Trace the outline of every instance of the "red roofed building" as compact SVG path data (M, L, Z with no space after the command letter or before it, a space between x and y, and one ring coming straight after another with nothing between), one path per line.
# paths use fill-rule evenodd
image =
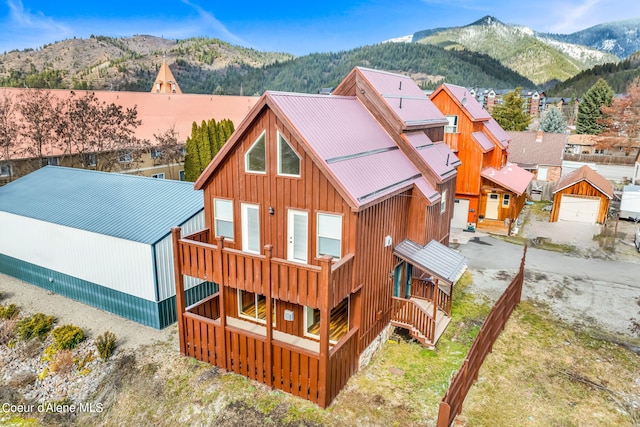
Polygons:
M118 161L110 171L136 174L161 178L180 179L184 168L183 157L166 161L156 149L157 143L155 136L172 128L176 131L178 144L184 144L191 133L193 121L199 124L204 120L214 119L218 121L229 118L236 126L257 102L258 97L190 94L182 94L167 64L163 62L151 92L92 91L100 103L114 104L125 109L136 108L141 124L134 130L134 136L140 139L149 141L150 146L134 157L123 151L122 161ZM0 185L33 171L41 166L26 150L29 143L19 143L12 147L11 152L0 151ZM76 167L80 164L78 153L69 153L52 143L48 143L43 146L43 152L47 164ZM1 96L6 96L16 103L21 95L31 89L17 88L2 88ZM49 90L54 99L62 101L69 99L73 91L69 90ZM84 91L75 91L78 97L84 96ZM91 165L86 166L91 169Z
M430 99L446 117L449 123L445 128L444 141L456 154L462 163L458 170L455 205L452 226L466 228L470 226L505 234L509 234L513 224L523 208L526 197L526 190L533 177L532 174L516 165L507 162L507 154L511 138L469 92L463 87L444 83L431 94Z
M176 277L194 276L217 283L220 291L185 309L182 285L178 282L177 297L181 352L327 407L351 376L387 338L392 326L404 327L427 347L434 346L450 319L452 287L466 267L464 257L448 248L449 230L459 160L442 141L446 120L409 77L356 67L330 95L266 92L194 185L204 191L206 230L181 238L179 229L174 230Z

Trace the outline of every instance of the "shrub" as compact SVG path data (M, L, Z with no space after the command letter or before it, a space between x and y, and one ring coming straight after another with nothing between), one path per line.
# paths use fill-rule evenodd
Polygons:
M53 358L49 364L49 371L54 372L62 373L66 373L70 371L74 364L73 356L70 350L62 350L55 354Z
M115 349L116 338L115 334L109 331L106 331L101 335L97 337L96 341L96 345L99 355L102 359L106 361L113 353Z
M58 327L57 327L51 332L53 340L53 346L57 349L68 349L66 350L74 349L85 337L84 331L80 327L72 325L63 325Z
M11 304L8 306L0 306L0 319L14 319L18 314L20 310L19 309L15 304Z
M0 323L0 345L9 344L15 337L15 333L16 329L17 321L16 319L9 319L11 320L6 320Z
M50 331L55 320L54 316L47 316L41 313L37 313L32 316L25 318L18 322L17 329L18 336L23 340L28 340L35 337L43 339Z

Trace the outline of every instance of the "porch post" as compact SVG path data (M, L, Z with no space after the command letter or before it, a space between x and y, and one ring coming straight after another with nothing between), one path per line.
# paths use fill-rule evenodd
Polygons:
M437 315L438 303L438 295L439 279L436 277L434 277L434 287L433 310L433 321L431 335L432 335L431 339L435 342L435 335Z
M219 289L219 318L220 324L216 331L216 339L218 343L216 358L218 367L227 370L226 334L225 292L224 279L225 272L223 271L222 254L224 246L224 236L220 236L216 238L217 243L217 247L214 251L214 277L217 281Z
M184 277L182 273L182 260L180 254L180 247L181 227L174 227L172 230L172 240L173 254L176 295L176 313L178 325L179 337L180 352L182 355L186 355L186 339L185 335L183 315L185 311L184 284Z
M331 262L332 258L326 255L320 258L321 268L319 301L320 317L320 334L319 357L319 368L318 405L324 408L328 405L330 387L328 383L329 379L329 342L330 320L330 315L332 295L331 270Z
M266 339L264 352L265 356L266 374L266 385L271 387L273 382L272 373L272 335L273 321L272 317L273 313L272 290L271 285L271 269L272 245L269 244L264 246L265 260L265 264L263 280L263 284L265 288L266 304Z

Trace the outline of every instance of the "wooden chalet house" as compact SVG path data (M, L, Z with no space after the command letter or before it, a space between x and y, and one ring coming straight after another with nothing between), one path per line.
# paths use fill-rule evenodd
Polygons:
M457 227L484 229L503 234L509 234L513 223L523 208L526 196L525 192L533 177L531 173L513 164L507 162L507 152L511 138L464 87L447 84L442 84L430 95L430 99L447 118L449 123L445 128L444 141L463 163L459 168L455 193L456 197L452 225Z
M451 309L451 287L465 269L465 258L447 247L458 159L442 141L446 119L409 77L356 67L331 95L266 92L194 185L204 191L206 229L184 237L174 228L174 243L181 352L326 407L369 355L386 340L393 324L407 329L426 346L433 346L448 323ZM219 292L185 309L182 285L183 274L218 283Z

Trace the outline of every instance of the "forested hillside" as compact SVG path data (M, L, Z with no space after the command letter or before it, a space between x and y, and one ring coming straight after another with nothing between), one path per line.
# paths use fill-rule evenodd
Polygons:
M66 40L34 50L14 51L0 55L0 86L112 90L149 91L164 56L184 93L209 93L235 95L258 95L267 90L306 92L313 93L324 87L332 87L342 80L355 65L409 74L424 88L435 88L441 81L468 86L493 87L534 87L533 83L488 56L467 51L447 51L438 47L425 45L385 43L334 53L319 53L296 58L288 54L261 52L232 45L215 39L197 38L177 41L148 36L136 36L129 38L116 38L93 36L88 39Z
M313 93L324 87L335 87L355 65L409 74L424 88L434 88L443 81L466 86L493 87L535 87L532 82L507 68L488 56L467 51L449 51L430 45L385 43L334 53L319 53L301 57L285 62L279 62L260 68L244 67L230 68L220 73L201 74L197 68L188 64L177 67L174 72L184 91L198 93L240 94L241 89L244 95L261 94L265 89Z
M585 92L591 88L599 78L604 78L611 87L615 93L624 93L629 83L637 77L640 77L640 51L625 60L618 63L611 63L598 66L582 72L572 78L558 84L545 92L548 96L561 97L569 97L578 98L583 96Z

